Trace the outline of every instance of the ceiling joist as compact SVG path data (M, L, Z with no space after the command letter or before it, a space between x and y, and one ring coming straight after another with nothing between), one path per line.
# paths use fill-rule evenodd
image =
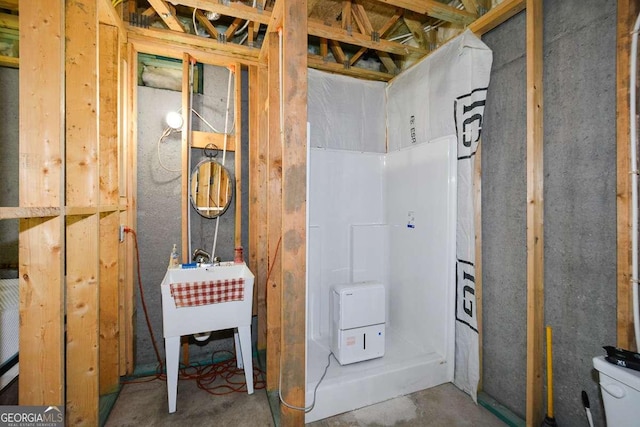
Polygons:
M229 2L225 5L217 0L167 0L174 5L182 5L198 9L216 13L222 15L249 21L254 22L258 22L262 24L268 25L270 21L271 12L252 7L239 2Z
M429 16L459 25L465 26L474 21L477 17L477 15L468 11L456 9L456 8L439 2L434 0L423 0L419 1L411 0L376 0L376 1L409 10L420 14Z

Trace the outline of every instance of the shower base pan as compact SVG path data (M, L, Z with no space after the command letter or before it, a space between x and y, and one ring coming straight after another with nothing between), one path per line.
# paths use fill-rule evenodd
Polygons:
M332 357L330 366L325 377L317 390L315 408L304 416L307 423L315 421L439 385L453 380L453 363L448 363L443 355L435 351L418 347L400 337L391 327L386 329L386 352L384 357L342 366ZM317 341L309 338L307 353L307 370L306 405L313 403L313 391L323 372L330 352L328 339Z

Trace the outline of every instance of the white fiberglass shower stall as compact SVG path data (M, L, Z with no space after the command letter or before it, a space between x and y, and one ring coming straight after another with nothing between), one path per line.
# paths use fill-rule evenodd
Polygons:
M314 392L329 359L331 332L331 295L333 286L365 282L382 283L385 290L385 353L382 357L341 366L333 357L330 366L315 393L315 407L305 415L307 423L454 380L456 325L456 237L457 225L459 140L452 112L449 127L439 124L437 111L443 96L430 94L424 86L454 76L453 86L457 86L454 73L418 70L409 75L409 84L394 80L391 84L365 81L309 70L309 156L308 160L307 361L306 406L314 403ZM458 49L468 46L468 39L449 49L450 56L459 61ZM417 73L424 73L432 79L413 86ZM418 105L418 114L405 114L410 105ZM475 48L482 49L481 41L471 40ZM439 59L446 69L447 60ZM429 63L418 66L431 68Z

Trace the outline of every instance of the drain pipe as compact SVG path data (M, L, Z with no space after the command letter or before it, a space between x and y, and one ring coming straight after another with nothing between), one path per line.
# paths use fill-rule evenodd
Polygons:
M636 20L632 34L631 56L630 67L630 148L632 183L632 222L631 226L632 240L632 265L633 307L635 340L637 348L640 348L640 316L638 296L638 190L637 149L636 99L637 58L638 32L640 28L640 13Z

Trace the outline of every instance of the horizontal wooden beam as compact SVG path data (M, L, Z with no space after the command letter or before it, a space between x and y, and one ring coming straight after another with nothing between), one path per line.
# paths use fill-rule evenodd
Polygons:
M414 0L376 0L379 2L409 10L424 15L426 15L452 23L462 25L467 25L474 21L478 16L467 11L456 9L456 8L439 2L434 0L422 0L418 1Z
M345 68L343 64L339 64L335 62L328 62L318 55L308 55L308 66L315 69L326 71L338 74L346 75L368 80L385 81L391 80L394 76L390 74L378 71L354 67Z
M11 57L0 55L0 66L8 67L13 68L19 68L19 58L15 57Z
M196 131L192 131L192 135L191 148L198 148L203 149L207 147L207 145L212 144L219 150L222 150L224 146L224 134L208 132ZM232 135L228 135L226 145L226 151L232 152L235 151L235 134L230 134Z
M54 217L60 215L61 211L60 207L0 207L0 219L8 219L31 218L37 218Z
M17 11L19 7L19 0L0 0L0 8L5 9L13 10Z
M0 13L0 27L1 27L12 29L16 29L16 31L19 27L19 20L18 15L14 15L10 14Z
M270 13L266 11L261 11L258 9L239 2L230 2L226 5L216 0L167 0L174 5L182 5L202 10L218 13L221 15L237 18L254 22L258 22L262 24L269 24Z
M310 35L337 41L378 51L402 55L417 54L426 55L429 51L419 48L381 39L378 41L374 41L371 36L355 32L349 32L340 28L329 26L317 21L308 20L308 34Z
M484 15L479 18L469 25L469 29L479 36L481 36L504 22L524 9L526 5L524 0L504 0L504 1L490 10Z
M229 65L236 62L240 62L247 65L256 64L259 50L232 43L221 43L214 39L187 34L151 28L146 29L133 26L127 26L128 40L136 45L136 49L140 52L155 54L181 59L185 51L201 62L214 65Z

